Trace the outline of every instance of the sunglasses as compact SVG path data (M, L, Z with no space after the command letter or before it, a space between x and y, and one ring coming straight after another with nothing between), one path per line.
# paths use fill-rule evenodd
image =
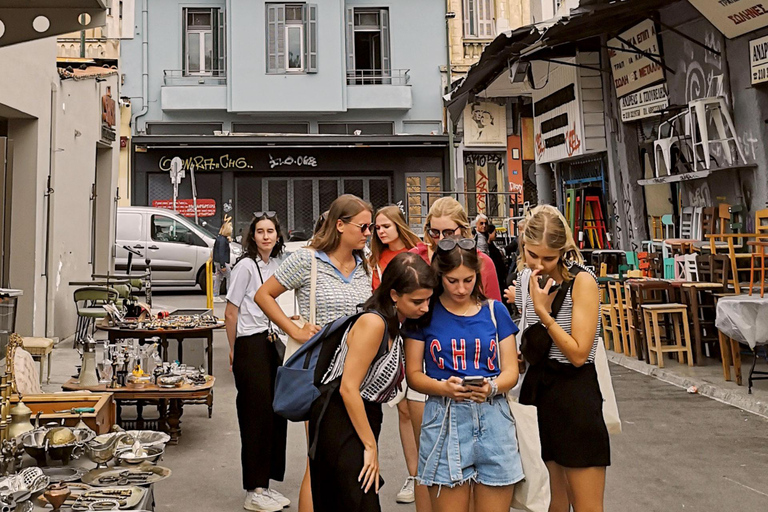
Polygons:
M438 244L438 250L442 251L447 252L454 250L457 246L462 249L467 250L471 250L476 248L476 240L469 238L463 238L459 239L455 238L445 238L447 239L440 240Z
M433 238L441 238L445 238L450 237L455 235L457 230L458 230L462 227L458 226L454 229L448 229L440 231L441 230L430 228L426 232Z
M347 223L355 226L360 228L361 232L364 233L367 231L369 231L374 228L374 224L370 223L358 224L350 221L346 221Z
M253 213L254 217L260 219L264 217L265 217L269 219L273 219L277 216L275 211L257 211Z

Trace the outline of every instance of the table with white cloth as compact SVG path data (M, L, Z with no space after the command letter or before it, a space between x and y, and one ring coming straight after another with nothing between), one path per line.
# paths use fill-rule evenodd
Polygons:
M750 394L753 380L768 380L768 371L755 371L755 365L758 358L757 346L768 345L768 297L741 295L721 297L717 304L715 324L720 333L738 342L748 345L754 356L748 379L749 383L749 392ZM727 355L723 354L724 362ZM755 375L763 375L756 378Z

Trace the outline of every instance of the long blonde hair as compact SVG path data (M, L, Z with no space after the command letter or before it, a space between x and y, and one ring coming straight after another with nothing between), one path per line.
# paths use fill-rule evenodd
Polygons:
M471 238L470 224L466 212L460 203L455 199L451 197L442 197L434 202L429 211L426 220L424 228L424 235L425 239L433 250L436 250L436 243L428 232L433 218L448 217L456 223L461 229L461 236L464 238Z
M370 204L358 197L351 194L345 194L340 196L332 202L325 220L320 228L313 237L309 247L322 252L329 253L335 250L339 245L341 238L341 234L337 228L337 221L341 220L346 223L350 221L353 217L364 211L369 211L373 215L373 209ZM366 258L362 250L354 250L353 253L362 259L363 267L367 273L369 272Z
M525 248L527 244L546 247L560 252L560 257L558 261L558 267L563 279L568 280L573 279L566 263L570 261L583 264L584 259L574 240L572 232L565 218L558 209L550 205L540 205L529 211L526 216L524 229L520 236L521 246L520 254L518 258L518 270L522 270L525 266Z
M379 209L373 217L374 224L379 215L383 215L388 219L393 222L396 227L399 239L403 242L406 251L416 246L421 240L409 227L403 213L397 205L389 205ZM374 230L371 241L371 253L369 261L372 268L376 267L385 248L383 242L379 239L378 230Z

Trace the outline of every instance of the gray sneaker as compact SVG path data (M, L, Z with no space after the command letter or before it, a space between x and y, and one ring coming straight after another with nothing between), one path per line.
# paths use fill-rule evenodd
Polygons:
M415 477L409 476L406 480L401 489L398 493L396 497L396 502L404 504L411 503L415 502L415 495L414 491Z
M247 493L244 505L244 509L257 512L280 512L283 508L276 500L264 492L259 492L251 491Z
M264 494L268 495L280 504L283 508L291 506L291 501L279 492L277 490L269 488L264 490Z

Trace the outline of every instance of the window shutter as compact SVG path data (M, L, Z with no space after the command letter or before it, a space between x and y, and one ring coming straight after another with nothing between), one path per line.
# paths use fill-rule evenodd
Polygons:
M183 7L182 12L182 57L182 76L186 76L187 74L187 27L188 9Z
M317 46L318 42L317 31L317 4L305 4L304 9L305 37L305 64L307 73L317 73L318 69L318 55Z
M494 23L495 9L493 0L477 0L480 4L480 12L478 18L479 33L480 37L490 38L494 37Z
M267 4L267 23L267 69L268 73L285 73L285 6Z
M388 9L380 9L380 16L381 42L382 76L382 84L387 84L391 83L391 69L390 46L390 42L389 31L390 33L389 13Z
M224 9L215 9L218 15L217 38L218 60L214 75L221 76L226 76L226 14Z
M348 6L347 11L346 20L347 25L346 36L347 66L347 78L354 77L355 71L355 57L354 34L354 8Z
M472 20L471 13L473 0L463 0L463 14L464 34L465 38L473 35L472 30Z

